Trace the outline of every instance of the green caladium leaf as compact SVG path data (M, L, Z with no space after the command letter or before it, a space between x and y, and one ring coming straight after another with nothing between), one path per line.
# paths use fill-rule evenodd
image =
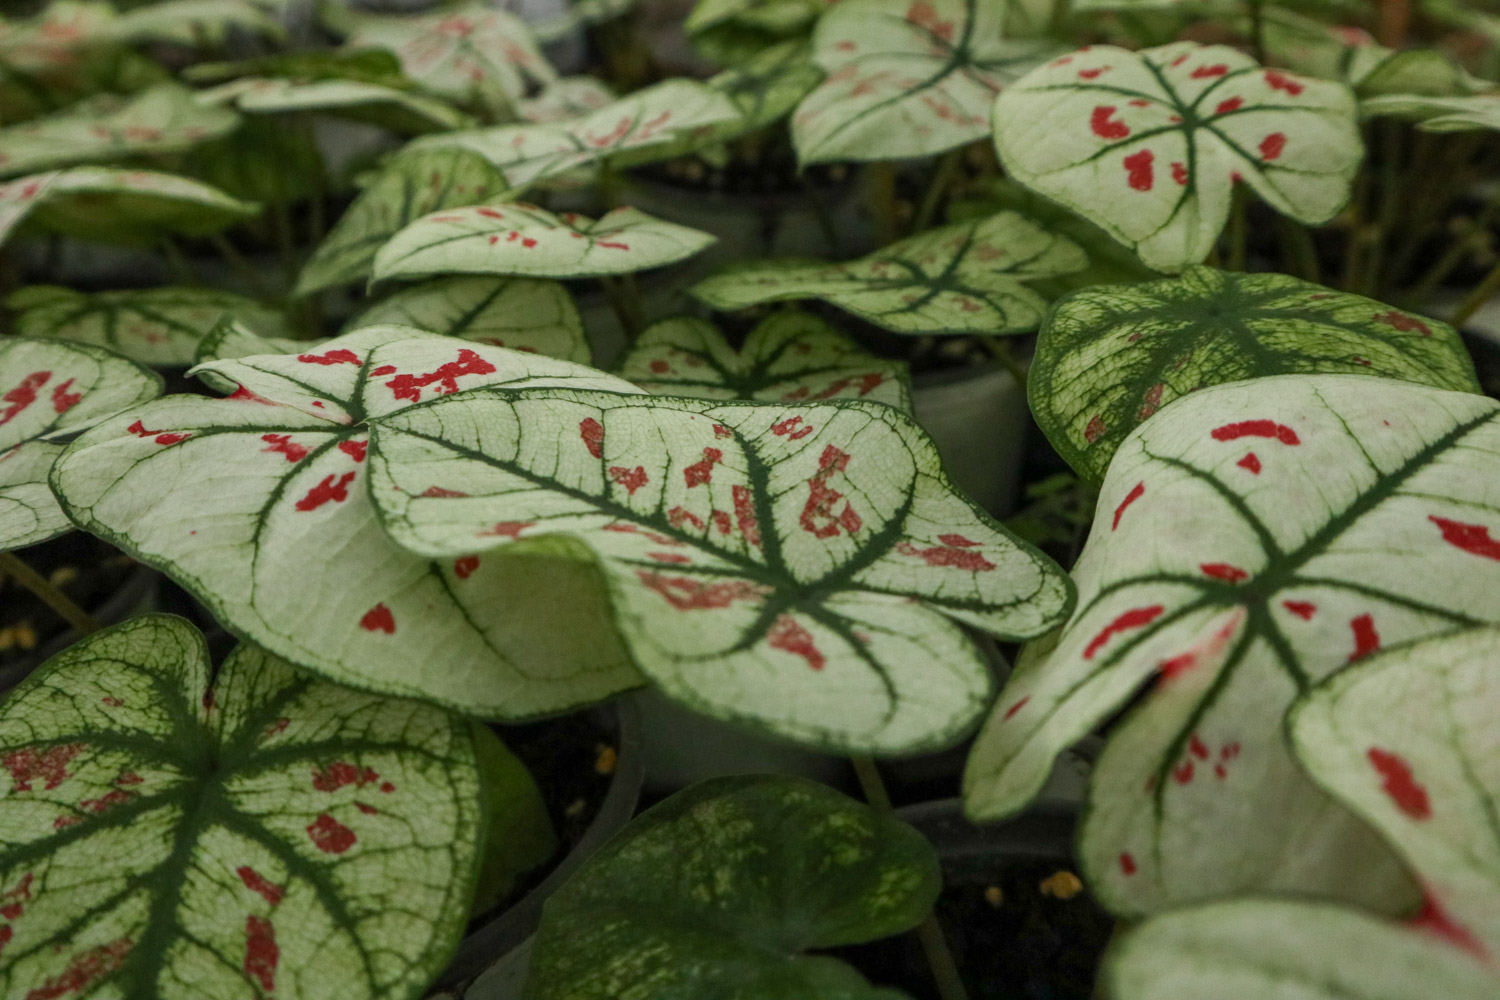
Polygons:
M739 776L702 782L645 812L593 857L547 902L526 987L525 1000L608 1000L625 995L737 997L743 1000L814 996L828 1000L897 1000L901 994L873 987L843 961L804 952L888 937L916 926L927 915L942 886L938 858L920 834L900 821L809 780L784 776Z
M1286 375L1210 387L1178 400L1126 437L1108 469L1088 544L1074 571L1080 602L1056 650L1035 668L1013 674L971 757L965 782L967 809L976 818L1015 812L1042 784L1053 756L1140 694L1142 700L1114 731L1096 766L1091 804L1080 838L1080 859L1096 894L1117 912L1138 914L1185 902L1249 891L1334 897L1388 910L1407 901L1410 886L1390 850L1365 824L1311 783L1286 748L1281 723L1292 701L1318 681L1377 650L1463 626L1500 621L1500 569L1488 532L1500 529L1500 512L1486 486L1500 467L1489 455L1500 446L1500 404L1483 397L1368 376Z
M699 0L685 21L684 28L692 36L730 24L781 35L794 35L810 30L821 14L838 0Z
M476 154L457 149L439 149L400 156L391 161L374 181L357 197L303 268L294 293L299 296L368 278L378 250L405 227L429 213L493 200L506 190L505 177Z
M372 425L371 491L387 530L402 546L437 558L563 535L590 547L609 580L616 622L640 667L666 695L695 710L833 751L892 754L948 745L966 730L991 693L988 668L954 620L1010 636L1038 635L1063 617L1072 597L1066 578L1050 560L1021 543L950 486L927 435L894 407L860 401L773 405L555 390L528 392L485 389L381 418Z
M575 76L557 79L534 97L516 101L516 109L520 119L533 124L559 122L579 117L614 103L618 96L599 80L588 76Z
M275 78L257 77L237 80L201 93L199 99L205 103L219 105L232 103L239 111L249 114L279 114L305 112L325 113L379 125L404 134L416 134L460 128L473 124L474 119L441 99L395 87L356 80L325 79L306 82Z
M474 885L481 805L473 741L466 721L421 703L381 698L307 678L260 650L242 645L212 678L204 640L184 619L150 614L93 635L50 660L11 694L0 709L0 785L0 885L5 886L0 989L12 997L151 996L162 998L308 996L417 998L458 942Z
M399 291L371 307L349 324L349 330L374 325L395 324L587 365L591 354L581 319L569 293L560 283L533 279L460 276L436 279Z
M58 440L75 434L122 410L161 394L161 378L110 352L92 346L49 340L8 338L0 341L0 552L34 544L67 532L71 527L48 486L48 476L54 460L64 447Z
M1013 178L1090 219L1137 252L1149 267L1171 272L1204 260L1227 220L1234 183L1242 180L1279 212L1311 225L1326 222L1344 206L1363 153L1352 94L1345 85L1263 68L1246 55L1225 46L1201 46L1184 41L1135 53L1111 46L1096 46L1060 57L1005 90L994 104L995 140L1002 163Z
M556 278L576 278L629 273L670 264L691 257L716 241L710 234L656 218L633 208L616 208L595 221L569 212L558 216L532 205L502 203L443 210L425 216L406 226L379 249L373 265L373 280L408 279L451 273L511 275Z
M563 544L522 548L519 562L470 554L437 562L407 554L381 531L367 489L368 418L480 384L572 385L638 393L630 384L582 366L397 327L372 327L327 342L302 354L257 356L211 362L194 370L239 387L227 400L176 395L120 414L76 440L54 467L53 486L74 521L169 574L203 601L228 628L298 665L361 688L417 696L479 716L515 718L548 713L602 698L639 681L611 628L601 580Z
M1031 407L1038 424L1061 455L1089 482L1099 483L1119 443L1138 425L1172 400L1210 385L1280 374L1359 373L1403 379L1445 389L1480 392L1472 361L1456 331L1438 321L1405 313L1375 300L1336 291L1284 275L1232 273L1194 265L1177 278L1157 282L1093 287L1070 294L1056 304L1043 325L1027 383Z
M1392 116L1415 119L1420 129L1431 132L1448 132L1482 130L1500 130L1500 92L1474 95L1437 97L1416 95L1392 95L1372 98L1361 102L1361 111L1368 116Z
M839 265L787 260L736 263L692 287L688 293L716 310L735 310L766 302L819 298L886 329L907 334L975 333L983 335L1034 331L1047 305L1043 298L1026 283L1079 270L1088 263L1085 253L1068 239L1048 233L1026 217L1008 212L938 228L887 246L861 259Z
M123 160L139 156L182 152L206 141L223 136L235 128L240 118L230 110L200 104L189 90L175 83L161 83L132 98L105 95L90 99L54 115L0 129L0 177L10 177L59 167Z
M645 329L621 363L619 374L651 393L710 399L741 399L772 403L840 398L864 398L910 411L909 377L904 363L876 359L820 318L797 311L783 311L768 317L749 334L741 351L734 351L713 323L684 315L663 320Z
M1046 39L1011 39L1003 33L1007 5L993 0L843 0L819 19L813 41L815 58L828 77L801 104L793 118L793 134L800 162L806 164L836 160L883 160L929 156L985 137L990 131L989 111L998 91L1063 49Z
M1496 862L1494 817L1500 805L1500 775L1494 767L1493 732L1500 719L1500 632L1478 628L1424 641L1361 663L1315 689L1293 711L1291 731L1296 754L1317 781L1366 819L1398 848L1424 885L1425 902L1417 917L1400 925L1332 906L1252 899L1194 908L1153 920L1125 939L1110 976L1120 1000L1227 1000L1277 991L1311 1000L1423 1000L1433 996L1486 1000L1500 989L1494 958L1500 951L1500 865Z
M9 239L23 222L34 228L70 234L97 241L149 245L170 232L203 236L258 214L258 206L232 198L218 189L187 178L163 173L84 167L27 176L0 185L0 245Z
M284 39L285 32L281 25L251 0L167 0L125 12L115 20L110 35L126 42L169 42L190 46L222 46L232 33L246 33L272 39Z
M683 154L695 152L712 143L722 143L765 128L787 117L794 109L824 78L824 73L813 60L810 45L801 41L791 41L766 48L707 81L708 85L723 92L739 110L739 118L719 123L683 139L678 146Z
M245 296L206 288L172 287L138 290L86 293L56 286L32 286L11 294L5 305L16 312L14 331L24 336L56 338L105 346L141 364L173 366L192 365L200 341L224 315L239 321L270 337L285 336L288 328L281 313Z

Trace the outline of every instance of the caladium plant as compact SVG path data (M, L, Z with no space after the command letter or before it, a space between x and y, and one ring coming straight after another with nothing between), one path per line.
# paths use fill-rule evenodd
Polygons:
M1079 853L1096 893L1119 913L1143 914L1176 904L1245 891L1330 896L1391 911L1409 899L1410 885L1388 847L1351 813L1308 780L1281 739L1282 720L1293 701L1320 680L1377 650L1461 627L1500 621L1500 550L1489 536L1499 514L1491 494L1500 405L1485 397L1361 375L1288 375L1213 386L1173 402L1125 438L1108 469L1089 541L1074 570L1080 601L1054 652L1011 677L971 757L965 783L967 809L978 818L1011 814L1042 784L1053 756L1140 694L1139 702L1117 727L1097 765Z
M1296 707L1289 726L1296 755L1316 781L1382 833L1401 854L1423 884L1424 903L1415 916L1401 924L1330 904L1243 899L1192 908L1154 919L1126 938L1111 967L1112 994L1124 1000L1230 1000L1275 989L1313 1000L1409 1000L1437 996L1466 1000L1486 1000L1500 989L1494 958L1500 951L1500 917L1494 904L1500 889L1494 817L1500 805L1500 779L1494 766L1493 735L1500 722L1500 631L1475 628L1390 651L1350 669L1314 689Z
M441 99L384 84L352 79L324 79L305 82L288 79L250 77L236 80L200 93L198 101L212 105L230 105L247 114L325 113L362 121L370 121L400 133L415 134L464 127L473 123L473 119Z
M1361 111L1367 115L1391 115L1416 119L1421 130L1432 132L1456 132L1478 130L1500 130L1500 92L1471 95L1435 96L1396 94L1371 98L1361 103Z
M257 648L241 646L212 677L203 638L184 620L152 614L100 633L56 656L6 699L0 711L0 831L0 880L6 899L0 923L0 987L8 996L327 996L416 998L458 940L473 891L482 813L473 741L466 721L420 703L381 698L307 678Z

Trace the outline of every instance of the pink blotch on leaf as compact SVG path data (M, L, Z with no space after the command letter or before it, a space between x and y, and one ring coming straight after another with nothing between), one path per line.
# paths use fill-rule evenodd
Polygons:
M803 658L812 670L822 670L826 663L826 658L817 648L810 632L789 615L781 614L766 635L769 646Z
M1268 419L1235 422L1221 426L1211 431L1211 437L1218 441L1230 441L1245 437L1257 437L1274 439L1292 447L1300 444L1300 440L1292 428Z
M612 466L607 471L609 477L613 482L627 490L628 494L633 496L634 492L649 482L649 477L643 467L639 465L631 469L619 466Z
M1130 128L1122 122L1111 120L1118 108L1112 106L1097 106L1093 109L1090 119L1090 127L1094 134L1103 140L1116 140L1123 139L1129 136L1131 132Z
M255 980L266 993L274 992L276 971L279 958L279 951L275 938L274 926L269 919L250 914L246 919L245 929L246 939L246 951L243 963L243 972Z
M315 354L302 354L297 356L298 362L329 366L340 364L349 364L358 365L362 363L354 352L346 349L333 349L321 355Z
M343 440L338 445L338 449L358 463L365 461L368 445L368 440Z
M1349 623L1354 636L1355 646L1347 661L1351 663L1378 650L1380 646L1380 639L1375 627L1372 616L1367 613L1355 617Z
M591 417L580 422L579 427L580 436L591 456L598 460L603 458L603 442L604 430L602 424L597 420Z
M1123 632L1148 625L1163 613L1165 609L1161 604L1147 607L1132 609L1121 614L1107 625L1088 643L1083 654L1083 659L1090 660L1114 636Z
M1401 812L1413 820L1424 821L1432 816L1430 800L1426 788L1416 781L1410 764L1403 757L1378 747L1369 747L1366 756L1370 763L1382 780L1382 789Z
M1251 452L1246 455L1236 462L1236 465L1247 470L1253 474L1258 475L1262 469L1262 465L1255 453Z
M304 512L312 511L330 502L342 502L348 499L347 487L354 479L357 473L349 472L337 478L331 474L327 476L318 484L312 487L304 497L296 502L295 509Z
M246 888L261 896L272 906L278 905L284 895L284 887L271 882L259 874L253 867L246 865L237 868L236 873Z
M467 579L479 565L479 557L475 555L466 555L456 559L453 564L453 570L458 579Z
M345 852L356 843L357 839L352 830L337 821L325 811L319 815L314 822L307 826L306 830L315 847L324 853L341 854Z
M1276 132L1266 136L1259 145L1259 150L1264 161L1274 161L1281 156L1285 148L1287 139L1284 133Z
M1150 191L1154 185L1154 173L1153 169L1154 153L1148 149L1143 149L1125 157L1122 162L1127 172L1127 183L1133 189L1139 191Z
M391 610L383 603L378 603L362 616L359 623L361 627L367 631L374 632L378 631L393 635L397 627Z
M1143 495L1145 491L1143 480L1136 484L1117 507L1114 512L1111 531L1117 530L1122 516L1126 509Z

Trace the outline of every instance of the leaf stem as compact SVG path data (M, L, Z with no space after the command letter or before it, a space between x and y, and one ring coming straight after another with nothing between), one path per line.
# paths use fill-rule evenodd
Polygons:
M1321 283L1320 267L1315 246L1310 233L1306 227L1292 219L1278 214L1277 218L1283 244L1289 263L1300 278L1316 283Z
M1265 42L1263 0L1250 0L1249 4L1251 20L1251 37L1253 52L1256 61L1264 65L1267 60L1267 54Z
M1433 292L1462 262L1466 254L1474 251L1482 242L1490 227L1500 215L1500 191L1485 207L1474 220L1422 276L1413 287L1406 300L1418 307L1424 304Z
M942 157L932 176L912 228L912 234L920 233L929 227L961 167L962 147L951 150Z
M870 165L872 190L871 195L871 203L875 210L879 240L883 246L898 240L898 225L896 217L896 174L894 165L889 161L880 161Z
M1010 373L1020 387L1024 390L1027 385L1027 368L1016 358L1011 350L1008 342L1000 337L992 336L983 336L979 338L985 347Z
M81 633L86 635L98 631L101 626L62 591L12 552L2 552L0 556L0 572L12 577Z
M624 332L628 344L634 344L645 327L646 317L634 274L601 276L601 285Z
M277 297L259 272L230 242L222 233L215 233L208 239L236 275L249 287L256 296L269 301L274 301Z
M1454 327L1460 327L1494 296L1500 289L1500 263L1497 263L1485 277L1458 306L1449 321Z
M1242 272L1246 270L1247 248L1247 200L1246 190L1242 184L1237 184L1233 187L1231 210L1228 228L1228 249L1225 267L1231 271Z

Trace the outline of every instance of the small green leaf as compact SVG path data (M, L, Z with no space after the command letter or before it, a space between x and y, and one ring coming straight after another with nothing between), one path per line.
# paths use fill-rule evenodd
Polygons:
M1352 92L1344 85L1266 69L1236 49L1183 42L1137 52L1099 45L1055 59L1002 92L994 107L995 139L1001 160L1010 176L1102 226L1155 269L1174 272L1205 259L1228 218L1232 187L1241 180L1281 213L1311 225L1328 221L1345 205L1363 153Z
M1445 389L1480 392L1472 362L1456 331L1441 322L1408 314L1376 301L1277 274L1240 274L1195 266L1174 280L1087 288L1058 301L1044 323L1027 385L1034 418L1060 454L1088 481L1098 484L1117 446L1133 428L1171 401L1209 385L1280 374L1357 373L1403 379Z
M510 751L487 724L476 722L472 724L481 787L487 812L480 851L480 868L472 913L477 916L491 910L512 894L521 876L547 862L557 850L558 842L543 794L522 762Z
M127 11L115 20L110 35L126 42L169 42L193 47L222 46L233 33L253 34L269 39L282 40L286 34L282 26L251 0L167 0Z
M53 658L11 694L0 709L0 763L10 779L0 799L0 882L4 895L0 990L9 997L272 997L417 998L457 944L474 884L479 792L472 739L465 721L420 703L380 698L303 677L256 648L244 645L229 656L212 682L204 640L185 620L152 614L95 634Z
M526 1000L613 1000L622 996L719 997L753 1000L816 997L822 1000L897 1000L900 994L870 986L850 965L806 951L885 938L918 925L937 898L942 881L935 853L915 829L810 780L775 776L743 776L704 781L645 812L580 869L547 903L525 992Z
M750 333L741 352L734 352L717 328L707 321L684 316L665 319L644 330L622 362L618 374L653 393L711 399L740 399L766 402L817 401L833 398L864 398L910 411L909 376L903 363L876 359L818 317L797 311L782 311L767 318Z
M905 159L931 155L986 137L990 130L989 112L998 91L1063 49L1049 40L1005 38L1006 4L996 0L843 0L819 19L813 40L815 60L828 76L801 104L793 118L793 133L801 164L841 160Z
M587 365L591 352L578 311L565 287L556 282L523 278L480 277L441 277L400 291L372 306L348 324L349 331L368 326L394 324Z
M247 297L206 288L172 287L125 291L85 293L57 286L31 286L11 294L4 304L17 312L14 328L22 336L51 337L105 346L137 362L148 365L185 366L194 362L200 341L225 315L270 338L287 334L285 319L279 312Z
M120 411L161 394L162 379L113 353L93 346L49 340L7 338L0 341L0 552L31 545L67 532L71 527L47 484L53 462L64 448L57 440L83 430Z
M476 154L457 149L437 149L396 157L348 208L302 270L295 292L298 296L365 279L381 247L412 222L429 213L493 200L507 189L504 176Z
M1049 559L1017 540L955 491L942 473L933 444L908 416L891 406L852 400L782 406L575 391L479 389L373 421L371 491L387 531L405 548L440 558L564 535L588 545L608 578L616 622L642 671L668 696L691 708L832 751L893 754L945 746L960 736L987 702L991 680L983 659L955 621L1016 638L1039 634L1061 620L1071 600L1067 579Z
M574 278L631 273L676 262L692 256L716 241L713 235L661 220L633 208L617 208L595 221L569 212L558 216L532 205L504 203L443 210L427 215L406 226L378 250L373 267L374 280L415 278L450 273L509 275L555 278Z
M767 302L820 298L888 330L910 334L993 334L1027 332L1036 329L1047 303L1025 283L1078 270L1087 264L1087 257L1073 242L1045 231L1030 220L1014 212L1001 212L989 217L933 229L841 265L790 260L736 263L691 288L688 293L716 310L736 310Z
M1500 130L1500 92L1465 96L1433 97L1415 95L1393 95L1372 98L1361 102L1361 111L1368 116L1392 116L1415 119L1420 129L1431 132L1448 132L1482 130Z

